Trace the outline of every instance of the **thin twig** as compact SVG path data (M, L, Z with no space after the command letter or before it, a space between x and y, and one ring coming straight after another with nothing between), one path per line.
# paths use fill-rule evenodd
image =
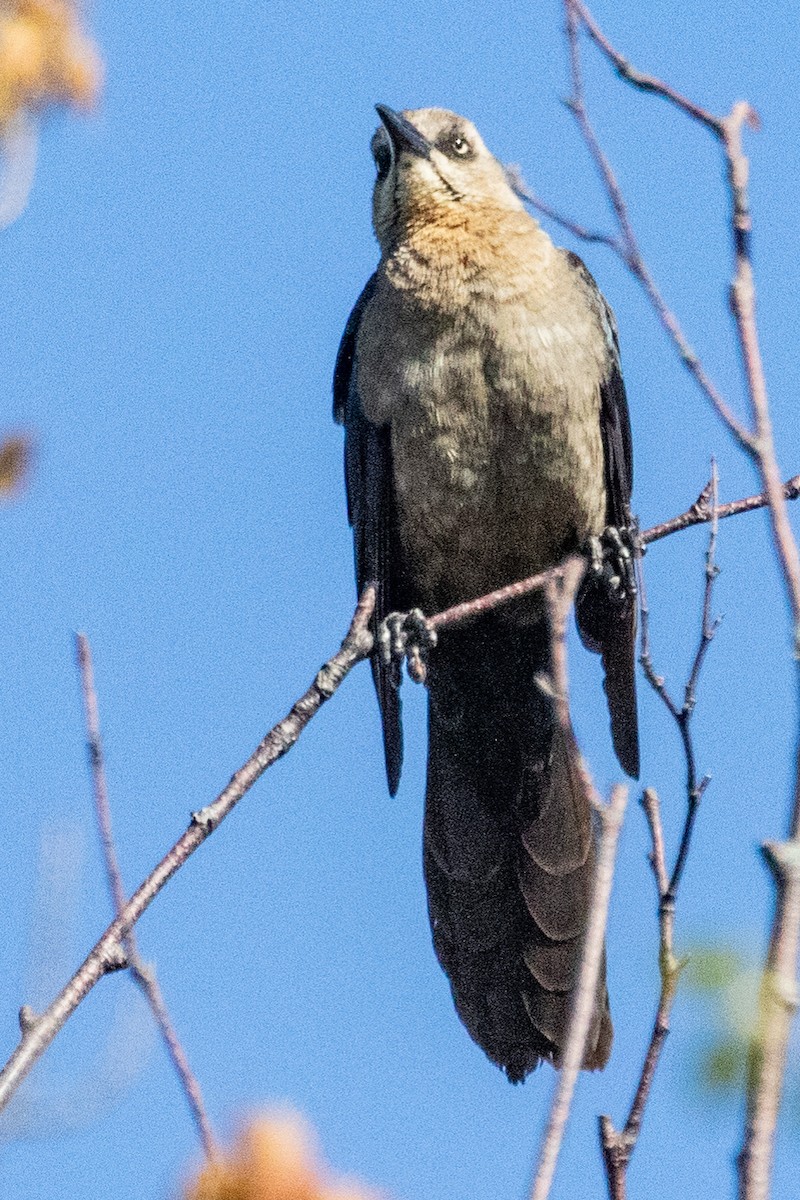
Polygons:
M756 321L754 280L750 252L750 234L752 222L747 191L749 164L742 147L742 127L756 118L748 103L738 102L723 122L723 140L731 198L731 225L735 266L730 292L731 309L735 320L755 429L752 455L760 474L764 490L768 497L774 544L783 573L794 626L795 652L800 648L800 553L789 522L776 454ZM800 826L795 828L789 836L800 837Z
M625 1125L621 1131L616 1130L610 1117L605 1114L598 1119L604 1164L610 1200L625 1200L627 1192L627 1168L639 1136L650 1092L665 1041L669 1031L670 1016L680 974L685 962L677 960L674 955L673 938L675 904L669 897L669 881L666 864L664 842L658 799L654 790L646 789L641 801L650 829L652 848L650 858L659 898L659 926L660 936L659 959L661 986L656 1016L636 1091Z
M512 601L521 598L546 587L548 581L563 577L564 563L550 569L505 586L483 596L469 601L460 603L428 618L428 626L437 631L447 626L458 625Z
M586 569L586 562L581 556L573 556L565 561L559 574L551 574L544 586L544 590L550 629L551 671L552 677L549 684L556 719L562 731L571 738L572 729L569 705L569 690L567 660L567 628L574 601Z
M720 119L678 92L669 85L656 77L639 71L614 48L600 29L586 5L580 0L571 0L575 12L592 39L601 51L611 62L620 77L638 89L656 94L671 102L692 118L706 125L718 136L722 137L722 123Z
M570 715L566 641L568 621L587 564L580 557L574 556L563 563L560 576L550 575L544 587L550 633L550 679L541 682L552 696L555 716L565 738L581 779L587 803L600 815L600 834L588 922L559 1076L541 1146L536 1174L531 1187L531 1200L546 1200L551 1188L578 1076L585 1058L586 1044L597 1000L597 987L603 959L608 908L613 877L616 846L627 801L627 789L620 784L613 789L607 805L602 804L590 774L582 760L575 741Z
M109 887L116 916L120 916L124 910L126 897L114 841L99 719L99 715L90 644L85 634L76 634L76 654L80 675L96 815ZM206 1156L209 1160L216 1156L216 1144L198 1080L192 1071L185 1051L170 1016L159 984L153 970L140 956L135 934L132 929L121 939L131 976L147 999L168 1054L177 1074Z
M750 1047L748 1063L747 1114L743 1144L738 1160L740 1200L768 1200L773 1150L788 1055L789 1029L800 1004L796 975L800 941L800 839L794 838L781 843L767 842L762 845L763 856L773 875L776 891L776 909L765 968L760 988L757 1027ZM795 792L795 809L800 808L800 791ZM794 765L800 780L800 759Z
M720 625L720 618L713 619L711 615L713 588L718 572L715 557L718 528L718 479L716 463L712 461L710 505L712 513L705 565L705 580L700 637L696 653L685 689L684 701L677 719L684 745L687 767L687 813L678 852L670 881L667 897L674 904L685 865L699 804L710 780L708 775L698 782L693 740L691 734L690 725L696 702L696 690L699 677L709 647Z
M601 965L617 843L628 798L627 789L621 784L612 789L608 803L600 808L601 827L589 922L561 1068L539 1154L537 1171L530 1193L530 1200L545 1200L550 1191L578 1076L580 1071L596 999L597 982Z
M550 219L580 240L588 243L605 245L621 257L625 258L625 247L620 239L604 232L590 229L576 222L543 201L537 194L533 192L525 181L520 170L514 165L506 164L505 169L514 190L519 196L539 212Z
M691 730L691 719L695 708L697 683L708 648L719 626L719 621L711 619L711 605L714 582L718 573L715 558L719 513L718 498L718 481L716 464L712 462L711 480L694 507L709 514L705 519L710 522L711 527L706 555L705 578L700 637L685 689L683 704L679 706L667 689L665 679L654 670L650 646L649 609L644 578L640 580L641 647L640 660L645 676L664 704L677 726L682 740L686 762L688 807L686 821L669 891L674 900L684 867L698 805L709 782L708 776L698 781L695 754Z
M600 144L587 112L580 54L579 35L582 24L590 31L597 28L585 5L578 0L564 0L567 39L573 91L568 104L602 180L619 225L620 236L597 239L605 241L619 256L644 289L660 322L675 345L682 361L710 403L741 446L752 454L753 436L742 421L737 417L709 376L673 312L662 295L641 253L625 199L612 167ZM630 78L620 67L623 63L632 71L621 55L615 53L608 55L622 77ZM657 91L658 80L642 76L649 81L646 90ZM667 99L673 99L672 89L666 88L659 93ZM599 46L606 54L606 40ZM560 223L569 225L565 217ZM689 100L684 106L693 107Z
M434 630L461 623L544 588L550 580L562 578L565 564L561 563L555 567L498 589L479 598L458 604L428 618L428 623ZM682 513L643 531L640 535L640 541L644 546L696 525L710 522L715 514L709 503L710 485L706 485L696 501ZM720 520L766 507L769 502L765 492L720 505L716 511L716 519ZM783 485L786 500L794 500L800 497L800 475L795 475Z
M600 1116L599 1127L604 1166L611 1200L625 1200L627 1184L627 1169L637 1143L653 1081L670 1025L671 1012L683 963L674 955L674 923L677 895L689 851L699 805L710 779L707 775L698 783L691 724L696 701L697 685L708 648L719 626L711 615L714 582L718 573L715 556L718 527L718 481L716 465L712 460L711 479L696 503L710 511L710 529L705 565L705 577L700 636L685 688L683 704L679 707L667 689L665 680L654 671L651 657L649 631L649 612L643 578L640 582L641 662L645 675L675 722L681 735L687 771L687 808L672 873L668 872L658 797L652 789L646 789L642 801L650 832L652 849L650 857L658 894L660 991L655 1020L633 1101L622 1131L617 1131L609 1115Z
M309 722L325 701L331 697L355 665L369 656L374 641L368 627L375 603L375 587L369 585L360 599L347 635L340 649L320 670L311 685L282 721L273 727L215 800L199 812L193 813L189 827L125 904L123 910L108 927L77 971L44 1013L37 1017L24 1007L20 1017L21 1040L0 1074L0 1111L4 1107L21 1082L80 1003L104 975L126 965L122 941L168 881L208 837L264 772L292 748Z
M643 543L650 544L674 533L695 525L709 522L712 518L712 511L709 505L710 484L707 484L694 504L687 510L678 516L650 528L641 535ZM719 506L716 512L716 520L721 520L766 507L770 504L767 493L763 492ZM785 500L791 501L800 497L800 475L795 475L781 486Z
M567 633L569 620L577 594L586 571L586 561L580 556L573 556L562 563L560 573L552 572L544 585L544 590L550 633L551 678L539 681L552 698L556 720L563 734L568 753L580 782L586 803L590 808L601 811L603 803L587 765L580 752L573 729L570 712L567 658Z

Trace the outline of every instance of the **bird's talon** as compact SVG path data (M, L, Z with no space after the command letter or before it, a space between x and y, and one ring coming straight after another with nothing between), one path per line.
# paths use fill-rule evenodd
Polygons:
M409 675L414 682L424 684L427 678L427 667L423 660L418 646L415 644L409 648L407 656L407 667Z
M414 609L407 613L397 612L389 613L379 627L377 641L381 662L389 668L392 685L396 687L400 685L402 659L406 659L409 676L416 682L424 683L427 676L427 663L429 651L435 647L438 641L436 630L430 627L421 609Z
M637 594L635 567L635 546L636 530L608 526L600 536L593 536L588 539L586 550L588 559L587 580L589 587L601 587L615 607L622 608L634 602Z

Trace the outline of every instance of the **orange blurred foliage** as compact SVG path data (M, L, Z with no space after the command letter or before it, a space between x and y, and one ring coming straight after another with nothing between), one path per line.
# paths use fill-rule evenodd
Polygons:
M318 1165L314 1137L306 1124L298 1115L289 1113L261 1117L254 1120L238 1138L230 1154L206 1165L184 1191L184 1200L379 1200L377 1194L347 1180L331 1180Z
M23 111L39 111L51 105L66 104L85 108L91 106L98 97L102 80L102 66L97 48L81 29L77 6L69 0L0 0L0 131Z
M5 438L0 444L0 498L5 499L19 492L24 486L27 480L33 455L33 443L30 437L23 435L13 435Z

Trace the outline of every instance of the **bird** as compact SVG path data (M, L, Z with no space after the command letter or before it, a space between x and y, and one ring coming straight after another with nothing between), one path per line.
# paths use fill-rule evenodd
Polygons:
M635 678L635 584L619 587L629 540L633 467L630 424L614 316L582 260L556 245L525 206L511 172L489 151L471 121L445 109L397 110L376 104L380 123L370 143L376 171L371 212L381 258L346 322L334 370L334 418L344 425L347 508L353 531L357 587L375 586L375 629L397 612L435 613L551 567L572 553L594 546L594 563L576 603L579 631L588 648L602 655L613 743L624 771L638 777L639 755ZM434 949L450 983L455 1008L471 1037L513 1082L520 1082L543 1060L560 1067L589 910L596 836L570 733L556 721L545 680L551 671L551 641L541 595L495 610L461 627L445 628L427 648L428 752L423 842L423 864ZM399 671L389 655L374 653L371 664L380 708L389 791L396 793L403 763ZM608 1060L613 1035L603 959L583 1067L601 1069Z

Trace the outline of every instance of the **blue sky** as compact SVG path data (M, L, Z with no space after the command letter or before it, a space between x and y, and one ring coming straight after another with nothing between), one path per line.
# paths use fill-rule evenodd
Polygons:
M592 226L609 221L602 194L561 99L568 92L559 4L403 3L160 5L146 1L125 9L97 2L90 17L107 64L107 89L96 117L49 122L29 210L2 238L1 428L34 430L39 448L33 484L20 503L4 508L0 677L4 706L0 1049L11 1052L20 1002L44 1005L107 923L109 908L95 842L72 635L83 628L93 643L118 847L128 887L133 887L301 691L344 633L354 596L341 473L341 431L330 423L330 377L342 326L377 257L369 222L373 105L450 107L471 117L499 158L516 162L541 196ZM424 767L424 694L406 684L407 760L399 796L387 797L369 672L361 667L290 755L267 776L144 917L139 929L221 1134L245 1111L280 1102L300 1107L317 1127L328 1158L401 1200L492 1200L523 1195L553 1079L546 1069L512 1089L461 1029L430 944L419 859ZM762 513L722 527L715 608L726 616L704 674L696 719L699 766L712 775L680 901L677 945L733 942L755 960L763 947L771 891L755 846L784 829L794 721L787 621ZM114 1192L116 1200L165 1197L197 1150L181 1096L128 980L117 976L100 984L33 1075L1 1148L5 1196L49 1200ZM787 80L800 55L800 19L785 5L604 2L594 8L610 37L632 58L718 111L745 96L760 110L764 131L750 138L759 319L784 474L800 466L795 399L798 132L800 101ZM593 113L627 194L648 260L713 376L738 405L743 391L725 303L729 263L721 164L712 142L657 100L632 94L589 54L587 73ZM636 444L636 507L645 526L687 507L718 456L723 499L754 491L754 477L682 371L636 288L610 254L552 232L583 255L617 313ZM655 1009L656 929L643 817L632 803L621 844L609 939L609 976L618 1042L608 1071L582 1080L554 1197L603 1194L594 1120L601 1110L623 1118ZM683 994L631 1175L632 1194L726 1194L740 1131L739 1103L704 1099L695 1081L706 1010ZM680 688L696 642L705 540L696 530L652 548L646 559L656 665ZM683 814L683 769L674 728L642 686L643 782L658 787L672 839ZM617 778L595 660L574 648L574 714L584 748L604 790ZM781 1130L779 1175L784 1195L800 1169L794 1113Z

